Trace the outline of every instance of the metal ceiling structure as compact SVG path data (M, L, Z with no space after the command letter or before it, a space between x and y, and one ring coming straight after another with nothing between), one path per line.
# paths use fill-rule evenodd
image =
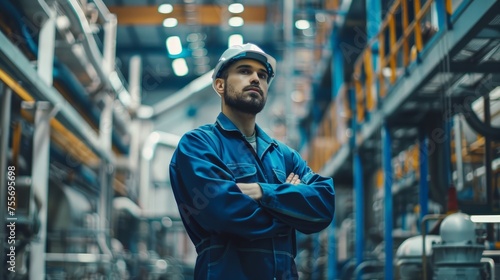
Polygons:
M147 0L134 1L118 0L103 0L110 12L117 15L117 63L124 77L129 77L131 58L139 54L142 60L143 100L146 104L153 104L182 88L195 79L213 69L220 55L228 47L228 37L233 34L241 34L244 42L253 42L278 59L278 76L288 81L292 74L296 80L291 90L311 91L303 85L309 84L318 71L316 63L323 50L328 48L328 37L332 24L338 14L338 1L278 1L249 0L237 1L220 0L216 1L199 0L171 1ZM228 5L240 2L244 7L244 11L236 15L243 19L244 25L237 27L229 26L228 19L236 14L228 12ZM165 47L165 40L171 36L179 36L184 49L180 55L170 55ZM190 72L185 76L179 77L174 74L171 65L175 58L185 58ZM350 2L346 11L356 14L364 15L362 1L353 1L352 11L350 1L343 2ZM312 26L307 30L298 30L293 25L297 19L307 20ZM162 14L157 11L160 4L171 4L173 8L170 14ZM177 18L178 25L171 28L162 25L165 18ZM356 23L356 17L350 16L350 26L363 24L362 20ZM274 89L286 90L278 78ZM281 63L289 57L293 58L293 62ZM328 57L323 61L328 69ZM295 71L288 71L291 67Z

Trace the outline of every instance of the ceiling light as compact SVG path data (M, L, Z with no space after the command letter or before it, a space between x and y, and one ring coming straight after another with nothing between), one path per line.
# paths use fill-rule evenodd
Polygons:
M239 17L231 17L228 22L229 25L233 27L239 27L243 25L244 25L244 21L243 18Z
M168 28L177 26L178 22L176 18L166 18L163 22L163 26Z
M162 14L167 14L172 12L173 10L173 6L170 4L161 4L158 8L158 12Z
M305 20L298 20L295 22L295 26L297 29L304 30L310 28L310 24L309 21Z
M184 58L179 58L172 61L172 67L175 74L175 75L179 76L183 76L187 75L189 71L188 68L188 67Z
M236 45L242 45L243 43L243 36L240 34L233 34L229 36L228 41L228 47L230 47Z
M470 218L470 220L476 223L499 223L500 221L500 215L471 215Z
M228 11L234 14L242 13L244 10L244 6L242 4L238 3L233 3L228 6Z
M168 38L167 37L166 43L167 49L170 55L177 55L181 53L182 53L182 45L179 37L177 36L172 36Z

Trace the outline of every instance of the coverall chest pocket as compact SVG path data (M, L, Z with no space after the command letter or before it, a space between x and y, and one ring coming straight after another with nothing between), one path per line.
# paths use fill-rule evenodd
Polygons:
M257 169L255 165L250 163L230 163L232 164L227 164L227 166L231 171L237 183L242 182L252 182L256 180Z
M278 182L276 183L285 183L286 179L287 176L285 172L279 169L275 169L277 168L273 169L275 175Z

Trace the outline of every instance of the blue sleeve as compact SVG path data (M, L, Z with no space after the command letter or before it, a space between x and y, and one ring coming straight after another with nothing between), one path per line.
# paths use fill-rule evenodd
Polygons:
M224 164L203 134L191 133L185 135L180 142L170 166L170 175L172 185L181 214L187 224L193 222L208 232L220 234L231 234L250 239L256 239L272 237L277 234L289 232L290 227L273 216L259 205L256 201L241 192L230 172L226 170Z
M299 175L302 183L295 185L287 183L275 184L259 183L263 192L263 196L260 201L261 205L267 209L276 217L287 224L304 233L311 233L320 231L328 226L333 219L335 208L335 194L332 178L323 177L318 174L314 173L296 151L293 150L291 159L293 162L293 172Z

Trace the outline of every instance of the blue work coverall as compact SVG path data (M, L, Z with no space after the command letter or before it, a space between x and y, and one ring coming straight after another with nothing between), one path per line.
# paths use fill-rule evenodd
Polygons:
M206 125L188 132L182 137L172 158L169 171L173 191L184 224L198 254L195 267L195 279L239 280L248 279L298 279L294 258L296 254L295 229L306 234L320 231L329 225L333 218L335 207L335 195L332 179L320 176L312 171L295 151L268 136L262 129L256 126L257 144L257 153L234 124L221 112L215 124ZM242 193L235 183L257 183L262 187L263 197L257 201ZM297 185L286 183L286 178L291 171L301 178L301 183Z

